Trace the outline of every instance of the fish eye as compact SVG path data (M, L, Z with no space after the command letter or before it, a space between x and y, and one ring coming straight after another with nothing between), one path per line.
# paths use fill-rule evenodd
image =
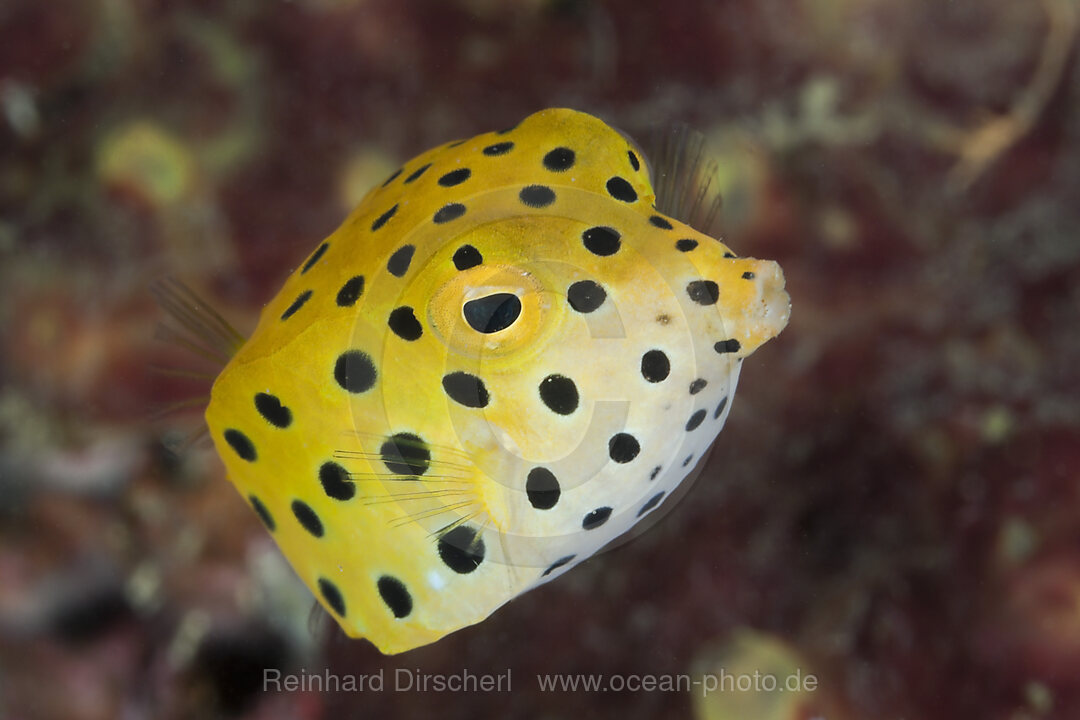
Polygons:
M476 331L487 334L496 333L509 327L517 320L521 313L522 307L520 299L516 295L509 293L498 293L465 302L463 308L464 319Z

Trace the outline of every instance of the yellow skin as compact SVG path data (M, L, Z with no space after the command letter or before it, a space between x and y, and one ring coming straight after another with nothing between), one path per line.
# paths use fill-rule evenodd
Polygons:
M640 154L622 135L590 115L559 108L535 113L513 129L445 145L419 156L370 193L264 308L258 327L216 380L205 418L232 482L259 513L300 576L349 636L369 638L384 654L408 650L480 621L509 599L563 572L630 528L680 482L710 445L726 418L742 359L785 327L790 309L779 267L771 262L736 257L723 244L655 211L652 186ZM594 310L597 293L568 290L582 280L600 284L605 297ZM477 302L467 317L466 303L499 294L506 304Z

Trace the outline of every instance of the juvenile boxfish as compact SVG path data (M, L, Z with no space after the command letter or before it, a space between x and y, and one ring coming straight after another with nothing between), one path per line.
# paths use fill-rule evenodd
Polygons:
M567 109L550 109L529 116L515 127L438 147L410 161L369 193L334 233L317 246L264 309L254 334L239 346L214 383L205 421L230 478L261 519L304 582L349 636L367 638L386 654L407 651L482 620L508 600L565 572L659 507L707 450L726 420L742 360L784 328L790 311L781 271L774 262L737 257L723 243L658 210L647 163L636 145L597 118Z

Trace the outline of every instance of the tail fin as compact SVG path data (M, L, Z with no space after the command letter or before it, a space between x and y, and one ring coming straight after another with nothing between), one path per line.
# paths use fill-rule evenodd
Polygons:
M166 277L155 281L151 284L150 291L157 303L169 317L184 329L178 330L163 323L158 327L159 338L169 341L205 358L218 363L223 367L245 341L244 337L233 327L208 303L182 282L172 277Z
M149 369L162 376L191 379L205 383L205 392L163 405L151 414L150 419L155 421L191 408L205 407L210 398L210 387L217 375L244 342L244 337L209 304L184 283L172 277L164 277L153 282L148 289L166 316L155 328L155 338L171 344L204 361L197 368L195 359L190 357L187 366L167 367L153 365ZM203 424L198 430L188 436L175 447L168 447L173 452L183 453L208 433Z

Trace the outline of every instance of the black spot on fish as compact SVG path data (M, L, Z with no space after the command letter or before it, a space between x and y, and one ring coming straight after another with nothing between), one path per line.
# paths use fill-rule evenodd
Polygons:
M544 571L541 576L543 577L548 575L560 568L573 561L576 557L576 555L567 555L557 560Z
M716 304L719 298L719 289L716 282L709 280L700 280L689 282L686 289L689 296L695 303L705 306Z
M276 524L270 512L258 497L254 495L249 495L248 499L252 507L266 528L273 533L276 529Z
M707 413L705 409L699 409L692 414L685 427L687 432L691 432L701 425L705 418Z
M398 475L419 476L425 474L430 465L431 459L430 451L424 440L415 434L403 432L398 432L382 444L380 451L381 458L386 467L393 473Z
M339 616L344 617L346 613L346 606L342 594L336 585L330 581L324 578L318 578L318 586L321 594L333 611Z
M726 395L720 402L717 407L713 414L713 418L718 419L723 412L728 402L728 398Z
M445 565L455 572L461 574L467 574L475 571L484 560L486 549L484 543L477 530L469 526L461 525L444 534L438 542L438 553Z
M583 529L588 530L596 529L605 523L609 518L612 512L612 507L600 507L590 512L584 516L582 523Z
M291 424L292 418L292 414L290 409L282 404L279 398L271 394L261 392L254 395L254 405L258 412L272 425L278 428L286 428Z
M373 221L371 227L371 231L373 232L378 230L385 225L388 220L392 218L398 209L398 205L396 204L390 208Z
M575 383L569 378L562 375L554 374L546 377L539 385L540 398L547 407L554 412L561 415L568 415L573 413L579 405L579 394Z
M338 463L332 461L328 461L323 463L319 470L318 477L324 491L327 496L335 500L344 501L352 499L355 495L355 484L350 480L348 471Z
M294 500L291 505L292 511L299 524L313 536L320 539L324 534L325 530L322 521L313 509L307 504L300 500Z
M437 224L443 224L459 218L465 214L466 210L465 204L457 203L449 203L436 212L433 218L433 222Z
M453 255L452 260L457 270L462 271L482 264L483 258L480 252L472 245L466 244L458 248Z
M597 283L590 280L584 280L573 283L567 290L567 296L568 302L572 309L580 313L591 313L600 307L606 299L606 291Z
M617 252L621 247L620 233L613 228L602 226L597 226L585 230L582 234L582 240L585 247L591 252L599 256L610 256Z
M408 306L401 306L392 311L388 319L388 326L394 333L403 339L409 341L414 341L420 338L423 333L423 329L412 308Z
M468 180L471 175L471 170L468 168L459 168L445 174L438 179L438 184L444 187L450 187L458 185Z
M318 247L302 267L300 273L303 274L305 273L320 260L327 250L329 245L329 242L324 242Z
M485 147L482 151L484 155L491 156L499 156L508 153L514 146L514 142L502 142Z
M628 203L634 203L638 198L637 193L629 182L623 178L617 176L609 179L606 184L606 188L609 194L616 199Z
M411 614L413 607L413 600L405 585L398 579L388 575L382 575L377 582L377 588L381 598L396 618L403 618Z
M639 510L636 517L641 517L648 512L656 507L661 501L665 495L665 491L661 491L649 499Z
M284 311L280 317L283 322L294 314L312 297L313 291L309 289L301 293L288 308Z
M403 169L399 168L392 173L384 182L381 187L385 188L387 186L401 174L402 170Z
M546 468L538 467L531 470L528 474L526 485L527 497L534 508L541 510L548 510L555 506L560 498L561 492L560 484L554 474Z
M349 350L339 355L336 361L334 371L334 378L341 387L351 393L361 393L367 391L374 385L377 375L375 367L369 355L359 350Z
M415 251L415 246L411 244L406 244L395 250L388 260L386 266L388 271L394 276L399 278L404 276L408 270Z
M224 431L223 436L225 440L241 459L250 462L254 462L257 457L256 449L251 441L245 434L238 430L230 428Z
M543 208L549 206L555 202L556 196L553 190L546 186L542 185L530 185L523 188L519 194L519 200L525 205L532 208Z
M543 159L543 164L546 169L553 172L561 172L566 170L573 166L575 159L575 154L572 149L564 147L558 147L548 152Z
M354 305L362 294L364 289L364 277L360 274L349 279L340 289L336 297L336 304L341 307L348 307Z
M448 397L461 405L472 408L482 408L487 406L489 402L489 395L483 382L479 377L468 373L459 371L445 375L442 380L442 385Z
M667 378L670 372L670 362L665 353L658 349L654 349L645 353L641 359L640 368L642 376L648 381L652 383L657 383Z
M431 163L427 163L416 170L411 174L404 180L404 184L410 184L416 180L420 177L431 167Z
M636 438L628 433L621 432L616 434L609 439L609 456L614 462L622 464L628 463L635 459L640 451L640 445Z

